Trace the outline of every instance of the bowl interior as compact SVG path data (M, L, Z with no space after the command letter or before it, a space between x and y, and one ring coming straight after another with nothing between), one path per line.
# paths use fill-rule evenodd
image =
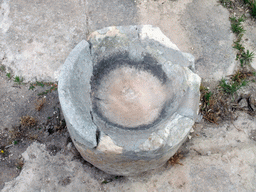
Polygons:
M94 112L105 121L118 127L127 128L137 128L143 126L147 126L157 122L159 118L164 116L166 104L169 98L168 78L162 68L152 56L145 56L142 61L137 61L131 60L127 54L120 54L120 53L101 61L94 67L91 83L92 90L91 95Z

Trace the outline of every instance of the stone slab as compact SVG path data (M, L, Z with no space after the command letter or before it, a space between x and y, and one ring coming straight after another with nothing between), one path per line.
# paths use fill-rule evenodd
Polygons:
M22 76L25 81L54 81L58 78L59 68L64 62L70 52L77 43L86 38L86 18L84 2L76 0L68 1L36 1L16 0L12 1L4 0L1 5L0 10L0 59L2 64L7 66L8 71L15 75Z
M235 54L232 48L233 36L230 29L229 15L228 11L224 8L215 0L206 1L202 0L190 0L178 1L160 0L156 1L150 0L130 0L123 1L119 0L103 1L84 0L60 1L35 1L15 0L11 1L7 0L2 0L1 3L0 29L1 33L0 54L0 62L8 67L13 74L23 76L26 81L44 80L45 81L53 81L57 80L60 69L66 58L74 46L83 39L86 39L90 33L101 28L111 26L142 24L150 24L159 27L167 37L179 47L183 52L187 52L196 56L196 69L198 75L207 80L213 79L217 80L233 72Z

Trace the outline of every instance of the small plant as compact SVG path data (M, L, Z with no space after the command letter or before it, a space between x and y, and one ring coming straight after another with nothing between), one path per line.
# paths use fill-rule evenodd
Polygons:
M5 66L1 65L0 67L0 71L4 72L5 70Z
M45 95L53 91L57 90L58 85L57 83L49 82L42 82L36 81L35 83L31 83L29 89L30 90L34 90L35 86L39 86L43 87L46 86L50 87L50 88L38 94L38 96L43 95Z
M57 89L57 84L51 84L53 85L49 85L51 86L50 89L48 89L43 92L38 94L38 96L43 95L45 95L53 91L56 91Z
M239 41L237 41L235 42L234 43L233 49L234 48L241 52L245 49L242 44L241 45Z
M206 101L210 101L209 100L213 93L211 92L207 92L205 95Z
M205 97L205 99L207 103L208 106L209 104L210 99L213 94L212 92L207 92L204 97Z
M57 87L57 84L56 83L48 82L42 82L36 81L35 83L31 83L29 89L30 90L31 89L32 90L36 87L34 86L39 86L44 87L45 85L48 86L53 86Z
M103 179L102 184L106 184L110 182L111 181L104 180Z
M24 165L24 163L20 158L18 161L17 159L16 168L20 170L21 170Z
M121 176L116 176L113 178L105 179L100 183L105 184L112 182L112 181L123 177Z
M254 0L243 0L244 4L248 4L249 10L250 8L250 13L252 17L256 17L256 1Z
M230 84L227 83L227 80L223 79L222 79L220 83L220 86L225 93L232 95L239 89L243 86L246 86L247 82L246 80L245 82L245 80L240 83L236 81L234 81Z
M232 32L238 34L245 32L245 31L242 26L241 26L236 23L232 24L231 23Z
M248 79L248 78L253 76L253 72L249 72L237 70L235 74L231 76L231 80L238 83L242 83L243 80Z
M200 87L201 96L203 97L204 102L209 103L209 101L211 97L213 94L211 91L208 91L210 90L202 85Z
M35 86L32 84L30 84L29 90L34 90Z
M232 32L237 34L238 35L245 32L244 28L241 26L241 24L244 20L244 16L242 14L242 16L238 18L234 17L230 17L231 22L231 26Z
M246 64L250 64L250 63L254 57L254 53L249 51L248 49L246 52L242 52L240 59L241 66L243 67L244 63L246 66Z
M20 76L15 76L14 81L15 82L19 84L21 84L23 80L23 78L18 77Z
M222 0L218 1L225 7L228 8L232 8L232 4L231 0Z
M12 142L14 143L12 144L17 145L18 143L18 141L16 140Z
M10 80L11 78L11 73L7 73L6 75Z
M35 87L36 86L42 86L40 87L48 86L51 88L49 89L48 89L38 94L38 96L43 95L45 95L53 91L57 90L57 86L58 87L57 83L49 82L40 82L36 81L36 83L31 83L29 89L29 90L31 89L32 91Z
M36 81L36 85L39 86L44 87L44 83L42 82L40 82Z
M240 83L242 79L243 80L245 78L241 72L239 71L238 71L232 76L232 80L235 82L236 82Z
M255 19L256 17L256 1L254 1L250 3L251 9L251 14Z

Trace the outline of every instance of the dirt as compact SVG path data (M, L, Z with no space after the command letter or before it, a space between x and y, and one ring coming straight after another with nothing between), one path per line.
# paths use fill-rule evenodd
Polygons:
M44 95L38 96L38 95L50 89L50 86L45 85L44 87L36 86L33 90L29 90L31 84L15 83L7 77L5 71L0 71L0 82L1 80L0 89L1 89L0 96L0 147L1 151L0 156L0 190L4 185L4 183L18 176L22 168L22 160L21 155L31 143L35 141L47 144L47 148L51 153L55 153L59 151L67 141L68 137L68 133L65 124L60 108L57 91L53 91Z

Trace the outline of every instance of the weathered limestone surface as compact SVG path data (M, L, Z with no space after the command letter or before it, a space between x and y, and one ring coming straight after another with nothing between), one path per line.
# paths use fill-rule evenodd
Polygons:
M86 17L85 15L83 1L74 0L70 1L38 1L16 0L12 1L4 0L0 6L0 59L2 64L7 66L9 70L14 75L23 76L25 81L33 81L37 80L52 81L57 80L59 72L59 68L64 62L69 53L77 43L86 38Z
M234 36L230 28L229 14L228 10L223 7L215 0L196 0L189 4L186 8L185 14L181 16L183 25L186 30L188 36L192 45L193 49L191 53L196 56L195 66L196 64L196 73L200 75L203 79L210 80L220 80L221 78L232 74L235 69L235 56L236 58L235 50L231 47L233 47L233 40ZM201 7L200 11L197 10Z
M197 117L199 102L199 95L200 77L192 72L194 68L194 60L193 56L187 53L182 53L158 28L147 25L141 26L109 27L99 30L91 34L89 38L89 43L83 41L76 46L67 59L63 67L59 82L59 95L62 108L68 127L70 133L76 147L83 157L92 164L108 173L118 175L134 175L163 165L177 150L186 138ZM92 80L96 74L98 79L99 74L94 72L94 68L100 68L100 62L109 58L110 56L123 53L128 54L129 59L143 63L147 59L149 54L157 61L151 65L158 65L166 76L166 82L161 82L165 86L166 92L164 116L158 115L158 120L145 125L134 127L124 125L120 128L121 124L111 123L111 119L102 119L93 106L93 97L97 98L97 102L101 102L101 96L94 91ZM106 62L104 64L104 70L113 70L108 68ZM115 61L111 60L109 66L113 66ZM145 99L152 96L148 94ZM118 118L116 115L111 118Z
M159 27L167 37L171 39L182 51L192 53L195 57L195 63L196 73L201 77L207 80L218 80L226 75L230 75L234 69L234 63L235 53L232 47L233 40L233 36L230 29L229 15L228 11L224 8L215 0L191 0L175 1L163 0L155 1L151 0L147 1L142 0L132 1L111 0L107 1L102 0L96 1L93 0L51 1L0 0L0 64L4 64L13 75L23 76L25 81L33 81L37 80L52 81L58 80L59 71L66 58L70 52L82 39L86 39L93 31L110 26L136 25L140 24L143 25L148 24Z

